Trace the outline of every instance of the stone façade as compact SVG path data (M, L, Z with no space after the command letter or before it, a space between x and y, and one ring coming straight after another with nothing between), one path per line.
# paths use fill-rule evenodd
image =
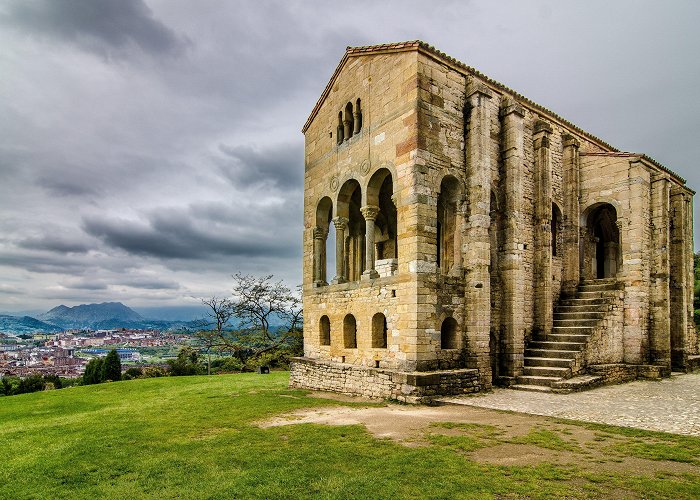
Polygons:
M548 110L420 41L348 49L305 125L304 235L303 240L304 356L292 364L290 386L416 401L440 395L488 390L494 384L546 390L575 390L578 378L582 387L615 380L611 373L625 373L619 379L690 369L698 363L698 339L693 322L692 192L682 178L645 155L619 151Z

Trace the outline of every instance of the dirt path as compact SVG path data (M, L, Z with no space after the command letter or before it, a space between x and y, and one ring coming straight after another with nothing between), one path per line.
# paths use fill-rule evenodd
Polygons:
M642 474L689 474L700 475L700 456L680 461L674 456L672 461L655 455L651 460L637 450L640 446L653 451L655 446L676 445L673 441L666 442L664 436L641 437L603 429L583 423L564 422L553 418L465 406L443 406L435 407L389 404L379 407L330 407L302 410L259 423L261 427L268 427L311 423L325 425L362 425L377 438L388 438L407 446L425 446L430 444L449 447L477 462L498 465L536 465L545 462L579 467L589 471ZM668 435L668 439L692 439Z

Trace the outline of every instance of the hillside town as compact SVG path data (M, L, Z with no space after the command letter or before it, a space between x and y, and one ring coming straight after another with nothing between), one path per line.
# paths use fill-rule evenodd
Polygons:
M116 349L122 363L153 364L162 363L165 359L173 357L181 345L189 343L190 336L185 334L152 330L126 329L112 330L69 330L56 334L39 333L18 336L0 332L0 376L54 375L67 378L74 378L82 375L89 360L98 357L104 357L112 349Z

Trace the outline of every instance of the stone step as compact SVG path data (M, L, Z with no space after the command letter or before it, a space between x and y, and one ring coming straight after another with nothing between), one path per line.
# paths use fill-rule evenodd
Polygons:
M552 392L551 387L542 385L517 384L516 384L510 387L511 389L523 391L538 392Z
M551 367L570 368L572 360L563 358L551 357L530 357L526 356L524 359L525 367Z
M578 286L578 292L605 291L613 291L617 289L617 284L613 283L609 284L605 283L601 284L600 282L595 284L586 284Z
M595 310L566 311L555 310L554 315L554 319L560 319L564 320L569 319L595 319L593 320L603 319L605 315L604 312Z
M521 376L517 377L517 383L523 385L531 385L544 386L551 387L551 384L562 379L561 377L542 376L526 375Z
M593 327L599 322L599 318L563 318L559 317L554 319L553 327L570 327L574 326L589 327Z
M582 345L586 344L589 338L589 334L573 333L553 333L547 336L548 341L563 343L577 343Z
M533 366L524 366L523 371L523 376L538 376L547 377L566 378L571 376L571 369L568 367L555 367Z
M575 350L548 349L529 348L525 350L525 357L560 358L558 359L571 360L575 358L575 356L581 351Z
M575 299L568 299L570 300L593 299L605 299L606 291L578 291Z
M601 298L574 298L570 299L562 299L560 306L573 307L582 307L593 308L605 306L607 305L605 299Z
M552 334L560 335L565 334L573 334L590 335L594 327L585 325L576 325L566 326L554 325L552 329Z
M542 341L541 339L529 342L528 347L532 349L541 349L555 351L581 351L585 347L586 343L584 342L566 342L550 340Z
M601 279L591 279L581 280L580 283L581 285L600 284L613 284L617 283L617 279L615 278L605 278Z

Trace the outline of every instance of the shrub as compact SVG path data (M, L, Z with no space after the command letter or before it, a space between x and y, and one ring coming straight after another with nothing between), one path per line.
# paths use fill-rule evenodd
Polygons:
M166 370L160 367L156 366L152 366L142 369L142 378L154 378L167 376L168 374Z

